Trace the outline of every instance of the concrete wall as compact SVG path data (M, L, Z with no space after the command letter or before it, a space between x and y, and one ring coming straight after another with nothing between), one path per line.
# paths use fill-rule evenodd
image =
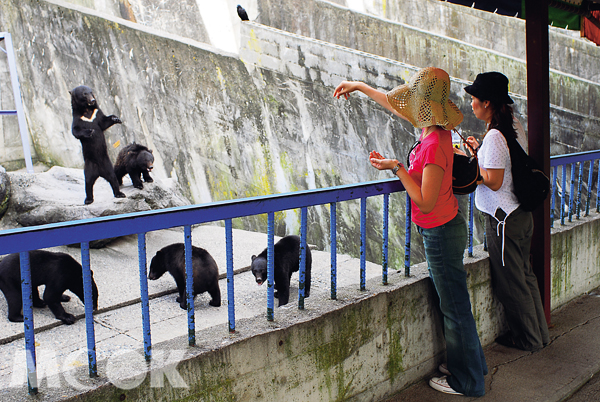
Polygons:
M347 5L350 9L411 26L418 27L437 34L522 60L526 60L525 20L509 17L437 0L364 0L362 9L358 9L356 1L346 1ZM578 31L549 27L549 38L550 68L585 79L600 83L600 70L592 66L600 66L600 49L593 42L581 37Z
M497 23L485 24L489 13L480 12L479 17L461 13L466 7L447 7L446 3L435 0L420 2L418 6L414 2L401 3L402 14L410 17L411 22L401 23L362 14L341 6L318 0L308 0L297 11L293 1L265 0L259 3L259 15L258 22L275 28L403 62L410 65L423 67L432 65L445 69L450 76L470 81L474 80L478 73L486 71L500 71L509 77L511 91L526 96L527 89L525 53L506 50L514 43L522 43L515 48L525 48L524 21L498 16L490 16L491 21L500 19L504 24ZM600 49L593 44L585 48L586 52L573 49L572 54L563 65L566 74L553 69L550 76L550 103L582 114L588 114L599 117L600 103L600 81L594 82L572 74L592 65L597 66L600 59ZM566 56L550 54L550 59L560 58L564 60ZM596 71L594 78L598 79L600 71ZM445 28L435 28L441 24ZM573 65L573 70L566 67Z
M369 150L376 146L386 149L407 149L413 141L412 130L404 137L393 138L392 131L402 132L400 123L380 108L373 108L364 99L349 103L334 102L332 88L321 83L294 79L275 71L246 64L237 57L201 43L163 35L134 23L120 19L110 20L65 3L61 6L50 2L6 0L0 10L0 24L13 34L24 105L37 159L49 165L82 167L81 147L70 131L72 117L68 90L84 83L95 90L100 106L105 113L118 115L124 122L105 131L110 155L114 161L121 146L134 141L148 145L155 154L155 176L177 178L188 198L199 203L339 185L388 177L371 168L366 159ZM360 215L357 203L343 203L338 209L338 248L358 256ZM309 210L310 242L323 248L329 226L328 206ZM276 234L298 233L299 211L287 211L276 214ZM238 227L266 231L266 215L233 222ZM381 200L375 200L369 207L369 223L380 221ZM400 242L403 224L390 231L395 241ZM368 244L368 255L380 254L380 246ZM381 224L373 223L369 232L371 239ZM401 221L403 208L398 206L396 221ZM399 251L393 258L400 264L404 257ZM398 196L396 202L403 203L405 198ZM415 248L415 259L420 252Z
M277 309L273 323L263 319L241 320L236 323L237 332L231 336L225 326L196 332L197 348L187 348L187 336L153 346L153 350L178 350L186 347L187 358L177 365L177 371L189 388L160 387L152 387L150 375L140 386L130 390L119 389L106 381L102 362L99 368L100 378L93 383L93 390L75 400L90 401L121 400L151 401L163 398L194 400L233 400L241 402L280 401L372 401L381 400L433 372L444 358L444 351L440 317L425 264L412 266L411 277L406 278L401 274L390 275L388 286L382 286L379 279L368 282L366 291L343 288L338 293L338 300L310 303L305 310ZM552 250L562 249L571 261L553 257L553 275L562 276L570 288L566 292L553 285L552 306L556 308L579 295L600 285L600 263L592 258L600 253L598 240L599 214L555 230L552 239ZM482 345L489 345L503 329L502 309L497 304L491 288L487 253L478 245L473 258L465 258L468 285L474 315ZM581 247L562 248L560 244L566 238L582 243ZM60 389L62 397L72 396L69 389ZM128 375L133 377L139 374L133 366Z
M241 26L241 40L240 57L244 62L279 72L294 78L311 82L320 82L333 88L345 79L365 81L371 85L386 91L405 81L420 68L413 65L344 47L266 26L253 23L246 23ZM552 73L550 82L556 84L554 93L558 104L551 104L551 155L553 155L600 148L600 96L600 85L565 74ZM470 105L470 96L462 89L471 82L451 76L452 85L450 98L458 105L465 117L460 126L465 135L481 135L483 128L482 123L474 117ZM526 128L527 122L526 110L527 106L526 99L518 90L526 91L523 80L520 85L511 85L512 96L515 101L513 106L517 116ZM508 59L525 78L525 63L515 59ZM417 133L409 124L403 124L403 131ZM568 103L576 109L585 110L581 112L557 105ZM406 147L400 150L393 148L397 155L404 155ZM476 53L479 49L468 49L469 54ZM380 107L373 102L367 100L375 109ZM480 49L485 58L488 53Z
M525 21L436 0L368 0L306 1L298 8L296 0L247 0L242 3L248 13L250 20L306 36L331 41L331 29L336 25L347 27L336 32L346 36L351 43L333 42L393 59L395 44L378 35L389 30L390 23L394 22L411 27L423 29L430 33L453 39L503 55L526 60ZM112 16L126 19L153 28L211 45L230 52L236 52L239 45L239 29L240 21L236 13L237 0L223 0L216 2L192 0L64 0L70 3L87 7ZM600 66L600 49L588 40L579 37L579 32L555 28L549 28L550 65L553 69L585 79L600 83L600 69L592 66ZM377 24L385 28L372 35L372 25L361 20L367 16L379 17ZM322 11L337 9L334 16ZM461 52L454 56L465 57ZM471 66L472 71L477 71L476 66ZM474 77L459 77L470 80ZM420 47L414 50L422 51Z
M241 24L240 57L205 44L60 1L4 0L0 13L0 24L13 35L22 94L35 158L48 165L82 167L81 144L70 134L71 116L69 90L84 83L94 89L104 113L119 115L124 122L105 131L113 161L121 146L134 141L148 145L155 152L155 176L176 178L190 200L200 203L389 178L387 173L374 170L365 159L372 148L403 159L419 132L362 95L352 96L349 101L333 99L333 88L343 79L360 79L386 91L404 82L418 67L252 23ZM599 147L600 118L553 106L552 110L553 154ZM338 238L340 251L358 256L359 203L344 203L338 207ZM392 198L391 234L392 250L390 266L403 265L403 194ZM329 212L326 206L309 209L309 241L323 249L328 245ZM472 115L468 97L461 88L469 82L453 78L451 97L466 115L462 128L466 134L480 134L484 125ZM5 145L13 151L1 163L15 166L20 160L18 131L11 130L9 118L2 118ZM381 237L381 200L373 199L368 206L368 239ZM277 213L276 234L298 233L299 211ZM241 228L266 231L266 217L260 216L233 223ZM380 246L370 239L366 247L369 260L380 261ZM517 112L525 110L525 97L514 94ZM423 260L419 243L414 241L413 261ZM595 86L589 85L590 100L594 98Z
M600 237L600 221L596 214L591 217L584 217L574 223L561 226L559 221L555 221L552 231L551 256L552 302L553 307L557 307L586 292L600 284L600 248L598 244Z

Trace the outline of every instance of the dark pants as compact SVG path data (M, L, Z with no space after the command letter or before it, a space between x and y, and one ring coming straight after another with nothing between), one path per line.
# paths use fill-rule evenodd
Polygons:
M504 226L504 256L502 250L503 230L502 225L498 222L503 220L506 214L500 209L495 218L485 213L486 235L490 260L492 283L496 296L504 307L507 322L516 347L523 350L533 351L541 348L549 342L549 334L537 281L530 262L530 254L531 240L533 233L533 218L531 213L518 208L506 218Z

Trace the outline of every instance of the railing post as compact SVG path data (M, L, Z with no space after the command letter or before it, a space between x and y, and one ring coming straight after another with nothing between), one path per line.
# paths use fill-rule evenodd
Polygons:
M36 362L35 340L33 315L32 288L29 251L19 253L22 296L23 306L24 330L26 353L27 379L28 387L28 394L33 395L38 394L38 388Z
M406 210L405 219L405 262L405 276L408 277L410 276L410 260L411 238L411 224L412 220L411 215L411 202L410 198L406 192L406 203L405 212Z
M149 303L148 289L147 268L146 243L145 233L138 233L138 252L139 270L140 290L142 317L144 348L144 356L146 361L151 361L152 352L151 351L152 346L151 341L151 331L150 324Z
M596 212L600 212L600 161L599 163L599 167L597 177L597 193L596 195L597 199L596 204Z
M274 212L269 212L268 216L267 241L268 239L267 252L267 321L274 321Z
M307 235L307 208L303 207L301 210L301 227L300 229L301 233L300 237L301 239L299 252L300 252L299 274L298 309L303 310L304 308L305 295L306 283L306 273Z
M563 164L562 167L562 185L561 204L560 208L561 212L560 216L561 218L561 225L565 225L565 213L564 208L565 210L566 186L567 164Z
M388 282L388 248L389 238L388 240L389 232L389 194L385 193L383 201L383 228L382 251L382 284L387 286Z
M337 243L336 234L337 230L336 226L336 203L334 202L330 204L330 235L331 257L331 299L336 301L337 297Z
M589 168L587 186L588 190L587 192L588 194L586 202L586 208L585 212L586 216L589 216L590 205L591 201L592 193L592 188L593 172L595 161L593 158L590 162L590 166Z
M360 230L360 286L360 290L366 290L366 197L362 197L361 200Z
M228 303L228 313L229 333L235 333L235 310L234 287L234 278L233 255L232 223L232 219L225 219L226 248L227 268L227 281Z
M84 302L88 352L89 376L93 378L98 376L97 371L96 351L94 326L93 309L92 281L90 263L89 246L89 242L82 242L81 245L82 269L84 293Z
M184 242L185 256L186 289L186 299L188 318L188 342L189 346L195 346L195 320L194 297L193 267L192 250L192 242L191 225L185 225L184 228L185 244Z
M575 178L575 167L576 163L572 163L571 166L571 179L570 183L569 204L569 208L568 221L572 223L572 216L574 212L574 207Z
M576 215L577 219L580 219L581 205L581 193L582 189L583 167L584 162L580 162L579 165L577 195L576 211Z

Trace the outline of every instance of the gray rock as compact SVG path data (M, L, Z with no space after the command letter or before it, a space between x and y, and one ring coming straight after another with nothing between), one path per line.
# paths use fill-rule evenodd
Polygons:
M9 177L4 168L0 166L0 220L7 211L11 194L11 185Z
M83 170L56 166L42 173L8 172L12 192L5 215L0 221L0 230L39 225L142 211L189 205L190 203L182 194L175 180L154 178L154 183L145 183L142 190L134 188L126 175L121 191L126 194L126 198L114 198L109 183L100 177L94 185L94 203L84 206L85 192L85 183ZM113 238L90 242L90 248L99 248L109 243Z

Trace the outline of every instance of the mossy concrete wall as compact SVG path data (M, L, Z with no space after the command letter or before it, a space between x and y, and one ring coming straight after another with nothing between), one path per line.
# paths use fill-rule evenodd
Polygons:
M600 248L599 244L600 234L600 220L596 213L591 216L578 219L574 218L570 224L567 220L564 226L560 226L560 220L555 221L552 231L551 256L551 289L553 306L559 306L599 285L600 285Z
M103 112L120 116L124 122L105 131L112 160L124 144L134 141L148 145L155 152L155 176L176 178L188 198L199 203L355 183L390 177L372 168L366 159L370 149L403 159L419 131L395 117L364 96L354 95L347 101L332 98L333 88L343 79L361 79L385 91L405 82L418 67L252 23L241 23L240 55L224 52L206 44L61 1L3 0L0 10L0 25L13 35L22 95L35 158L45 164L82 168L81 144L72 136L69 90L82 83L94 88ZM599 148L600 118L552 106L552 154ZM358 256L360 225L358 201L338 205L338 243L339 251ZM390 266L396 268L403 266L404 194L392 196ZM382 199L369 199L367 218L367 255L370 261L380 261L381 216ZM461 89L470 82L453 77L451 96L466 116L462 127L464 134L482 134L484 125L471 114L469 97ZM329 211L328 206L309 208L309 241L322 249L328 247ZM286 211L276 214L276 234L298 233L300 211ZM3 126L5 143L13 150L2 164L22 162L17 131L7 137L8 126ZM259 216L233 222L236 227L266 232L266 217ZM526 99L514 93L516 111L526 127ZM423 260L419 242L413 242L413 261ZM589 85L590 100L594 98L595 86Z
M382 35L393 29L394 22L434 34L464 42L474 47L522 60L526 60L525 21L437 0L346 0L326 1L320 0L304 1L299 8L296 0L246 0L243 4L251 20L305 36L331 41L333 32L346 42L334 42L349 47L390 58L398 51L393 49L397 44ZM236 13L237 0L222 0L218 2L163 0L159 2L151 0L65 0L71 3L91 8L106 14L130 20L146 26L215 46L223 50L236 51L239 40L238 32L240 21ZM549 27L550 68L600 84L600 49L588 40L579 37L579 32ZM471 53L453 52L460 60L476 58ZM437 57L434 46L427 51L433 61ZM377 24L365 22L364 17L376 17ZM422 43L436 43L436 38L432 36L430 40ZM405 46L413 42L400 39ZM423 52L423 48L419 47L414 50ZM472 71L477 71L476 66L471 66ZM470 80L474 77L459 77Z
M520 76L512 76L511 65L514 59L525 62L526 56L525 20L499 15L438 0L383 0L343 1L307 0L299 8L294 0L259 0L256 22L290 32L318 39L419 66L435 65L449 70L450 75L472 81L478 72L495 70L511 73L512 84L521 85ZM592 42L578 36L578 32L549 27L549 68L600 84L600 49Z
M510 91L526 96L527 88L525 53L513 51L525 47L524 21L479 11L476 16L467 8L432 0L420 2L387 2L384 14L404 21L398 22L356 12L350 9L324 1L308 0L301 7L297 7L294 1L264 0L259 3L259 22L272 27L395 60L414 66L435 66L445 69L450 76L470 81L474 80L478 73L486 71L501 71L510 78ZM600 71L597 67L600 60L600 49L592 43L575 45L564 41L564 36L552 35L560 44L555 47L563 50L559 55L550 54L550 60L561 59L561 71L552 70L550 76L550 104L580 113L599 117L600 103ZM577 74L585 69L596 70L590 78L596 78L595 82ZM568 46L572 50L566 58L562 46Z

